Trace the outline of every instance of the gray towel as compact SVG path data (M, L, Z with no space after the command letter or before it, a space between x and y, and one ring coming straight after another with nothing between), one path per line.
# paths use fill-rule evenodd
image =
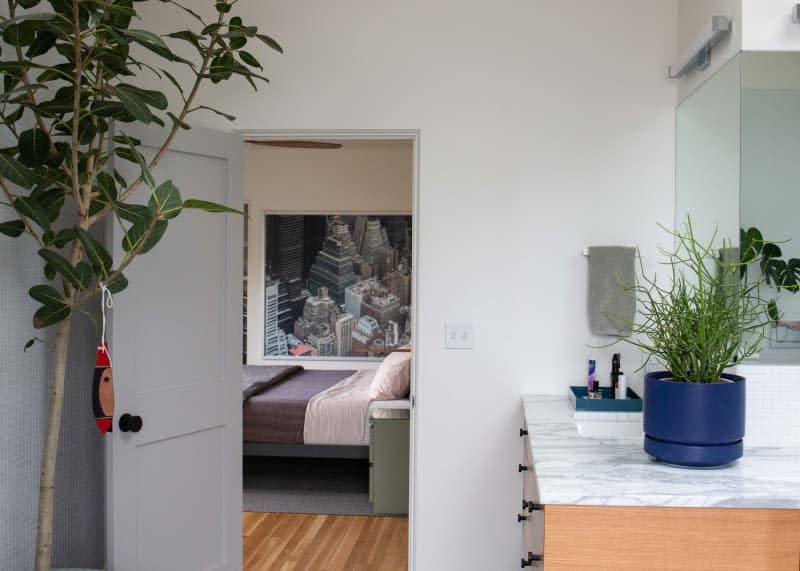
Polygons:
M623 288L633 286L635 282L635 265L636 249L632 247L606 246L589 247L588 308L590 330L593 335L630 336L636 309L636 297L634 291L623 291Z

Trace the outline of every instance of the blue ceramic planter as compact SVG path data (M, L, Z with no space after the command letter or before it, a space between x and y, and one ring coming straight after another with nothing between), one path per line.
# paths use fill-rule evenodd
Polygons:
M671 373L667 371L646 374L644 391L643 426L645 435L644 450L655 458L672 464L695 467L712 467L726 464L742 457L745 429L745 378L736 375L722 374L723 379L731 382L711 383L688 383L670 381Z

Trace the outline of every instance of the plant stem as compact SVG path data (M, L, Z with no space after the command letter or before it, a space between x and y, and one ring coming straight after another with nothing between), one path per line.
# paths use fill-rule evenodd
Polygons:
M35 564L35 571L50 571L52 555L53 515L57 454L63 406L65 378L69 341L71 317L68 317L57 325L51 376L51 385L43 451L41 461L37 526L37 542Z

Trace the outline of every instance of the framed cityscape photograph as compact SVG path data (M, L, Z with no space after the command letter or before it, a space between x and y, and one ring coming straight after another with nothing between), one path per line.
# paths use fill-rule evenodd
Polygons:
M266 214L265 219L264 358L368 359L381 357L384 353L407 345L411 339L412 248L411 233L411 216L359 215L280 215Z

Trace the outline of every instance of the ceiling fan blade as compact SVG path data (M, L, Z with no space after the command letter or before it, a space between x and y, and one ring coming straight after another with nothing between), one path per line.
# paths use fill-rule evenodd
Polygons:
M317 141L299 140L246 140L246 142L251 144L275 147L286 148L315 149L338 149L342 147L341 143Z

